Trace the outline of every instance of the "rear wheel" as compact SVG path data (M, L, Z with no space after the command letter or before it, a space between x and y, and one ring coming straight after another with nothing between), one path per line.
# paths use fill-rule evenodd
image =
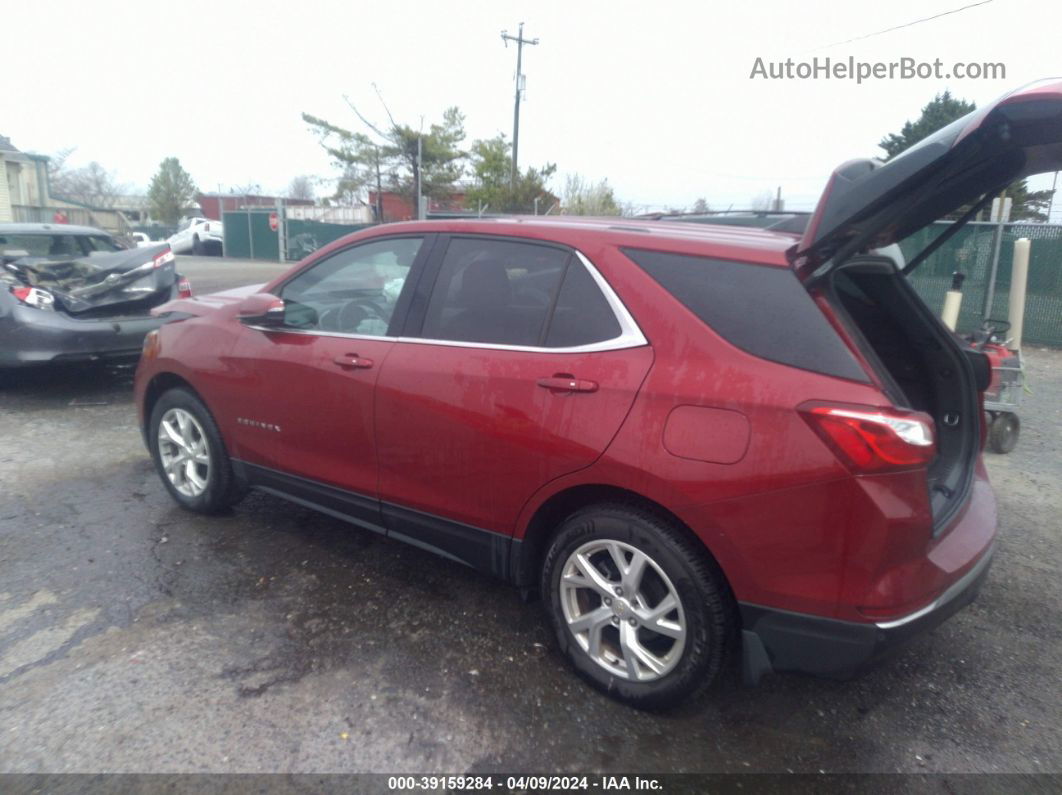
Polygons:
M154 406L149 423L148 436L151 453L161 479L173 498L184 508L201 513L215 513L239 501L244 493L234 476L231 464L216 424L208 409L195 395L186 389L176 388L165 392Z
M991 423L988 436L988 446L994 452L1000 454L1007 454L1015 448L1020 434L1020 420L1016 414L1009 412L1000 412L994 416Z
M599 505L574 513L559 528L550 545L543 567L541 588L558 644L579 674L596 687L635 707L654 709L670 707L709 684L718 674L734 624L733 601L721 572L706 553L682 533L649 512L623 505Z

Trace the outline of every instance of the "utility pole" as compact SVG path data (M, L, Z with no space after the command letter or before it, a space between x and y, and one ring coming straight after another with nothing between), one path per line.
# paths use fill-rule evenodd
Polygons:
M423 221L425 217L422 190L422 136L418 135L417 144L417 165L416 182L417 198L416 218Z
M508 34L506 30L501 31L501 36L507 48L509 41L516 41L518 50L516 76L516 86L515 93L511 177L511 190L515 190L515 186L518 170L519 117L521 93L524 88L524 82L522 72L522 48L524 44L535 45L539 44L539 38L525 39L522 34L524 23L520 22L518 30L518 35L514 37Z

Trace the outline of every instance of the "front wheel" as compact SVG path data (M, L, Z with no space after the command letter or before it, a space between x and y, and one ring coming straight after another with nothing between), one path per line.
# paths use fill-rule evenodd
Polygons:
M541 585L549 617L560 647L580 675L596 687L633 706L652 709L671 707L711 683L717 675L735 625L733 601L721 572L703 548L660 518L637 508L620 505L600 505L574 513L558 528L545 557Z
M238 501L244 493L236 480L218 428L210 412L198 397L186 389L174 388L163 394L152 410L148 432L150 450L159 475L170 494L183 508L201 513L216 513Z

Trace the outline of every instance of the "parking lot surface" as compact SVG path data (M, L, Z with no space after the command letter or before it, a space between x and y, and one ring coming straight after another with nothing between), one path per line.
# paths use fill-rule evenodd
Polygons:
M639 713L609 700L578 681L554 649L538 604L522 604L515 591L468 569L269 496L254 493L227 516L201 517L179 510L163 489L139 437L128 370L70 369L23 373L0 380L0 772L625 772L1057 772L1062 770L1062 578L1062 351L1028 350L1031 392L1022 411L1022 439L1010 456L987 455L1001 510L1000 552L978 602L864 677L847 683L774 675L756 689L743 689L735 664L705 697L665 715ZM200 292L267 280L284 266L181 256L178 265Z

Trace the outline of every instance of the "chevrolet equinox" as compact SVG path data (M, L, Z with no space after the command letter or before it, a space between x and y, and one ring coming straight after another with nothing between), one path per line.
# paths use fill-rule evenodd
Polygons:
M228 507L252 487L431 551L540 594L560 649L583 678L627 703L646 708L671 705L714 679L729 647L738 648L746 682L780 670L846 677L972 601L994 553L996 506L981 456L985 434L981 393L990 375L984 356L962 346L910 287L904 276L1013 180L1062 167L1062 81L1047 81L1021 89L953 123L889 162L854 160L835 170L803 235L752 228L615 219L515 218L385 224L354 234L321 249L269 284L172 302L157 310L170 320L146 339L135 384L144 438L166 489L184 508L209 514ZM884 251L949 212L962 217L906 264Z

